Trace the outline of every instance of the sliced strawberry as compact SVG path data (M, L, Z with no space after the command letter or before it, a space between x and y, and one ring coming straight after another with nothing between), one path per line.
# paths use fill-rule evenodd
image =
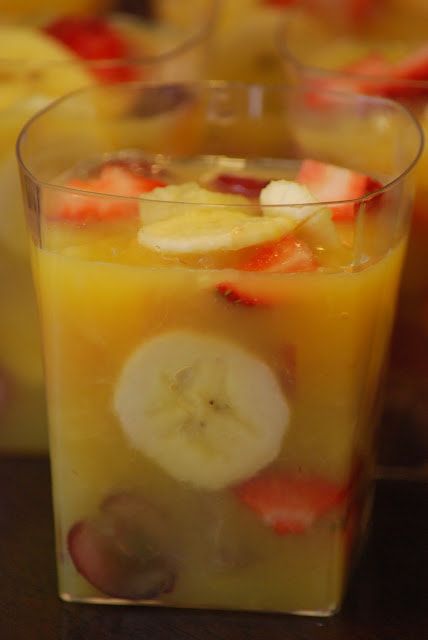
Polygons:
M269 183L269 180L262 180L255 178L229 174L219 174L212 182L211 187L217 191L225 193L241 194L249 198L258 198L262 189Z
M328 88L337 90L346 89L362 93L379 95L398 98L427 94L428 86L417 82L428 81L428 45L425 45L399 62L394 64L389 63L378 53L373 53L343 68L344 76L327 80Z
M239 268L243 271L260 272L285 273L311 271L318 267L315 257L308 245L289 234L276 242L272 242L262 245L255 249L253 255ZM241 285L237 285L231 282L223 282L217 285L216 290L230 302L246 306L271 306L274 302L264 292L264 287L260 286L261 291L256 291L254 285L244 291Z
M380 53L371 53L366 56L350 64L343 68L343 72L365 76L384 77L390 75L392 67ZM358 84L358 88L363 88L365 83L361 80Z
M292 234L288 234L278 241L265 244L255 249L253 256L240 268L245 271L257 271L281 273L286 273L308 271L312 271L316 269L318 265L314 256L308 245L302 241L295 238Z
M378 54L372 54L344 68L344 72L356 77L351 78L354 90L363 93L368 93L400 98L428 93L428 87L411 83L417 81L428 81L428 45L425 45L399 62L394 64L389 63ZM373 80L368 80L358 76L373 76Z
M114 198L103 198L81 194L67 194L63 192L55 199L50 218L74 221L79 223L100 220L111 220L130 217L138 215L138 205L136 201ZM136 197L143 193L148 192L159 186L165 186L165 183L155 178L139 175L123 166L107 163L100 171L97 176L84 179L73 179L68 182L67 186L77 190L86 191L117 196L127 196Z
M379 53L372 53L344 67L337 72L321 76L311 80L311 89L306 96L306 103L313 108L331 109L338 105L342 107L343 103L335 93L330 94L329 92L350 92L368 94L384 95L389 84L386 80L391 74L391 66Z
M125 38L111 25L100 17L74 16L68 16L57 19L44 27L44 31L71 49L82 59L95 62L102 61L122 61L132 58L132 52ZM136 73L132 66L124 64L107 64L92 67L94 74L101 80L105 82L118 82L136 79Z
M331 510L345 502L348 494L348 489L319 478L307 478L291 475L286 472L269 472L255 477L234 488L234 492L238 499L249 508L261 519L263 523L270 527L279 535L296 534L304 533L313 526L315 522Z
M394 66L394 77L397 78L409 80L420 80L424 81L428 80L428 44L426 44Z
M223 282L217 285L216 289L228 302L249 307L256 306L270 306L270 301L261 295L254 292L243 291L239 286L231 282Z
M310 159L306 159L302 164L296 179L302 184L306 185L316 198L322 202L330 202L355 199L360 198L381 188L381 184L370 177L348 169ZM331 205L334 220L353 220L356 210L356 203L349 203Z

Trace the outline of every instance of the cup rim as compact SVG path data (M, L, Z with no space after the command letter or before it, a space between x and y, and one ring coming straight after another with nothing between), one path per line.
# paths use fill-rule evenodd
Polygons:
M39 179L27 166L23 156L23 147L27 135L34 123L47 114L54 110L63 103L80 95L92 92L137 87L148 89L183 87L188 89L221 90L249 91L260 90L269 92L274 91L283 93L301 95L307 93L313 93L313 89L284 84L261 84L215 80L200 80L192 82L174 82L176 83L134 81L117 83L108 85L98 84L82 87L55 100L31 117L22 128L16 141L15 148L18 165L22 173L32 181L42 187L81 196L85 193L91 197L119 199L125 201L134 201L159 202L150 199L149 194L144 194L140 197L103 193L95 191L88 191ZM368 103L388 107L402 113L414 128L418 142L412 158L398 175L378 189L357 198L338 200L320 201L315 204L327 207L340 204L359 204L367 202L388 191L412 172L418 162L424 148L425 136L422 128L418 120L411 111L395 100L376 96L327 90L318 90L317 93L347 102ZM197 205L206 203L200 203L174 200L163 204ZM311 206L306 202L297 202L286 205L292 207ZM230 207L230 204L209 204L210 207L219 208ZM279 203L267 206L273 210L285 205ZM239 208L248 208L249 204L233 205ZM259 207L256 202L253 207Z

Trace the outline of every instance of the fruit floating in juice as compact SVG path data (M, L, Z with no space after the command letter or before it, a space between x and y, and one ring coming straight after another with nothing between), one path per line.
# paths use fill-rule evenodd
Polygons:
M34 247L34 267L42 318L51 431L53 475L61 597L66 600L152 604L330 614L340 606L352 558L364 530L368 509L372 447L372 411L390 328L404 244L402 231L386 251L377 226L387 201L378 178L317 161L246 160L221 156L202 156L184 160L142 156L136 150L76 166L56 181L66 188L46 190L42 196L41 247ZM356 253L359 198L370 211L366 238ZM140 199L114 198L120 184L125 194L142 191Z
M108 18L94 17L59 17L39 27L6 24L0 25L0 54L2 70L0 85L0 186L1 192L0 225L0 297L2 304L0 321L0 451L11 453L15 452L38 453L47 452L47 440L42 371L36 308L31 277L18 174L14 154L15 140L22 125L38 110L65 93L98 81L111 83L129 80L177 77L196 77L200 72L202 38L192 41L198 25L192 24L192 38L184 30L158 23L148 23L129 17L112 15ZM185 36L190 38L188 46L183 46ZM77 123L76 136L80 132Z
M386 388L386 400L380 437L380 462L385 472L394 470L401 474L428 473L428 405L427 401L428 379L428 281L426 277L428 270L428 153L425 148L416 171L416 197L393 336L390 362ZM310 23L307 16L290 30L287 43L289 71L298 61L300 78L314 87L384 96L397 100L412 111L419 121L426 136L428 135L428 38L421 40L416 36L412 39L376 39L376 30L372 27L367 34L329 34L328 27ZM297 41L311 32L315 35L316 46L304 52ZM343 143L354 144L354 140L344 134ZM329 108L328 101L317 105L322 111ZM321 136L318 141L320 150L325 146ZM304 145L309 141L303 133ZM374 153L381 154L382 148Z

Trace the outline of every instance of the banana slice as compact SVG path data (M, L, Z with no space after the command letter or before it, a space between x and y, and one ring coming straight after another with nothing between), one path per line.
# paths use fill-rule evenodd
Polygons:
M159 464L162 469L174 478L204 489L215 490L231 485L251 476L274 460L279 452L289 418L288 404L275 376L266 364L236 344L216 336L182 330L178 330L157 336L139 346L126 363L117 382L114 398L114 409L131 444Z
M146 194L142 194L140 208L140 218L143 224L149 224L182 214L188 212L188 203L198 204L239 205L250 205L250 201L244 196L237 194L227 194L219 192L211 191L202 187L193 181L177 184L173 184L162 187L158 187Z
M293 227L294 223L284 216L270 217L252 216L237 210L221 208L220 210L198 207L181 215L172 217L159 222L147 225L140 229L138 236L140 244L149 248L166 253L201 253L220 250L236 250L247 247L278 239Z
M330 209L319 203L307 187L296 182L284 180L271 181L260 193L260 202L264 216L283 216L290 220L290 224L298 228L299 238L304 239L312 248L321 252L323 258L327 256L334 263L340 264L344 256L342 243L335 224L332 219L332 213Z
M65 93L84 86L91 82L91 76L79 59L74 55L72 51L38 29L21 25L0 24L0 59L11 61L11 66L6 68L2 75L1 86L1 103L3 108L10 107L16 104L29 111L29 115L48 103L47 98L58 97ZM37 98L34 109L23 101L25 97L28 101Z
M312 215L316 211L322 207L306 186L300 184L296 182L281 179L271 181L264 187L260 193L260 202L264 216L285 216L290 219L290 223L295 225Z
M69 59L72 55L67 48L49 36L45 34L39 29L28 26L7 24L4 24L0 26L0 58L6 60L12 60L21 61L26 64L29 61L37 61L52 62L56 60L62 60Z

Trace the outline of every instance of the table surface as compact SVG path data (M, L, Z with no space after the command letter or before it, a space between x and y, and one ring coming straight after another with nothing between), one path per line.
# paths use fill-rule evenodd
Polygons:
M56 594L49 470L47 460L0 460L0 640L135 640L318 640L425 640L428 636L428 483L379 481L376 494L373 525L365 553L354 577L342 612L331 618L310 618L282 615L164 609L145 607L115 607L62 603Z

